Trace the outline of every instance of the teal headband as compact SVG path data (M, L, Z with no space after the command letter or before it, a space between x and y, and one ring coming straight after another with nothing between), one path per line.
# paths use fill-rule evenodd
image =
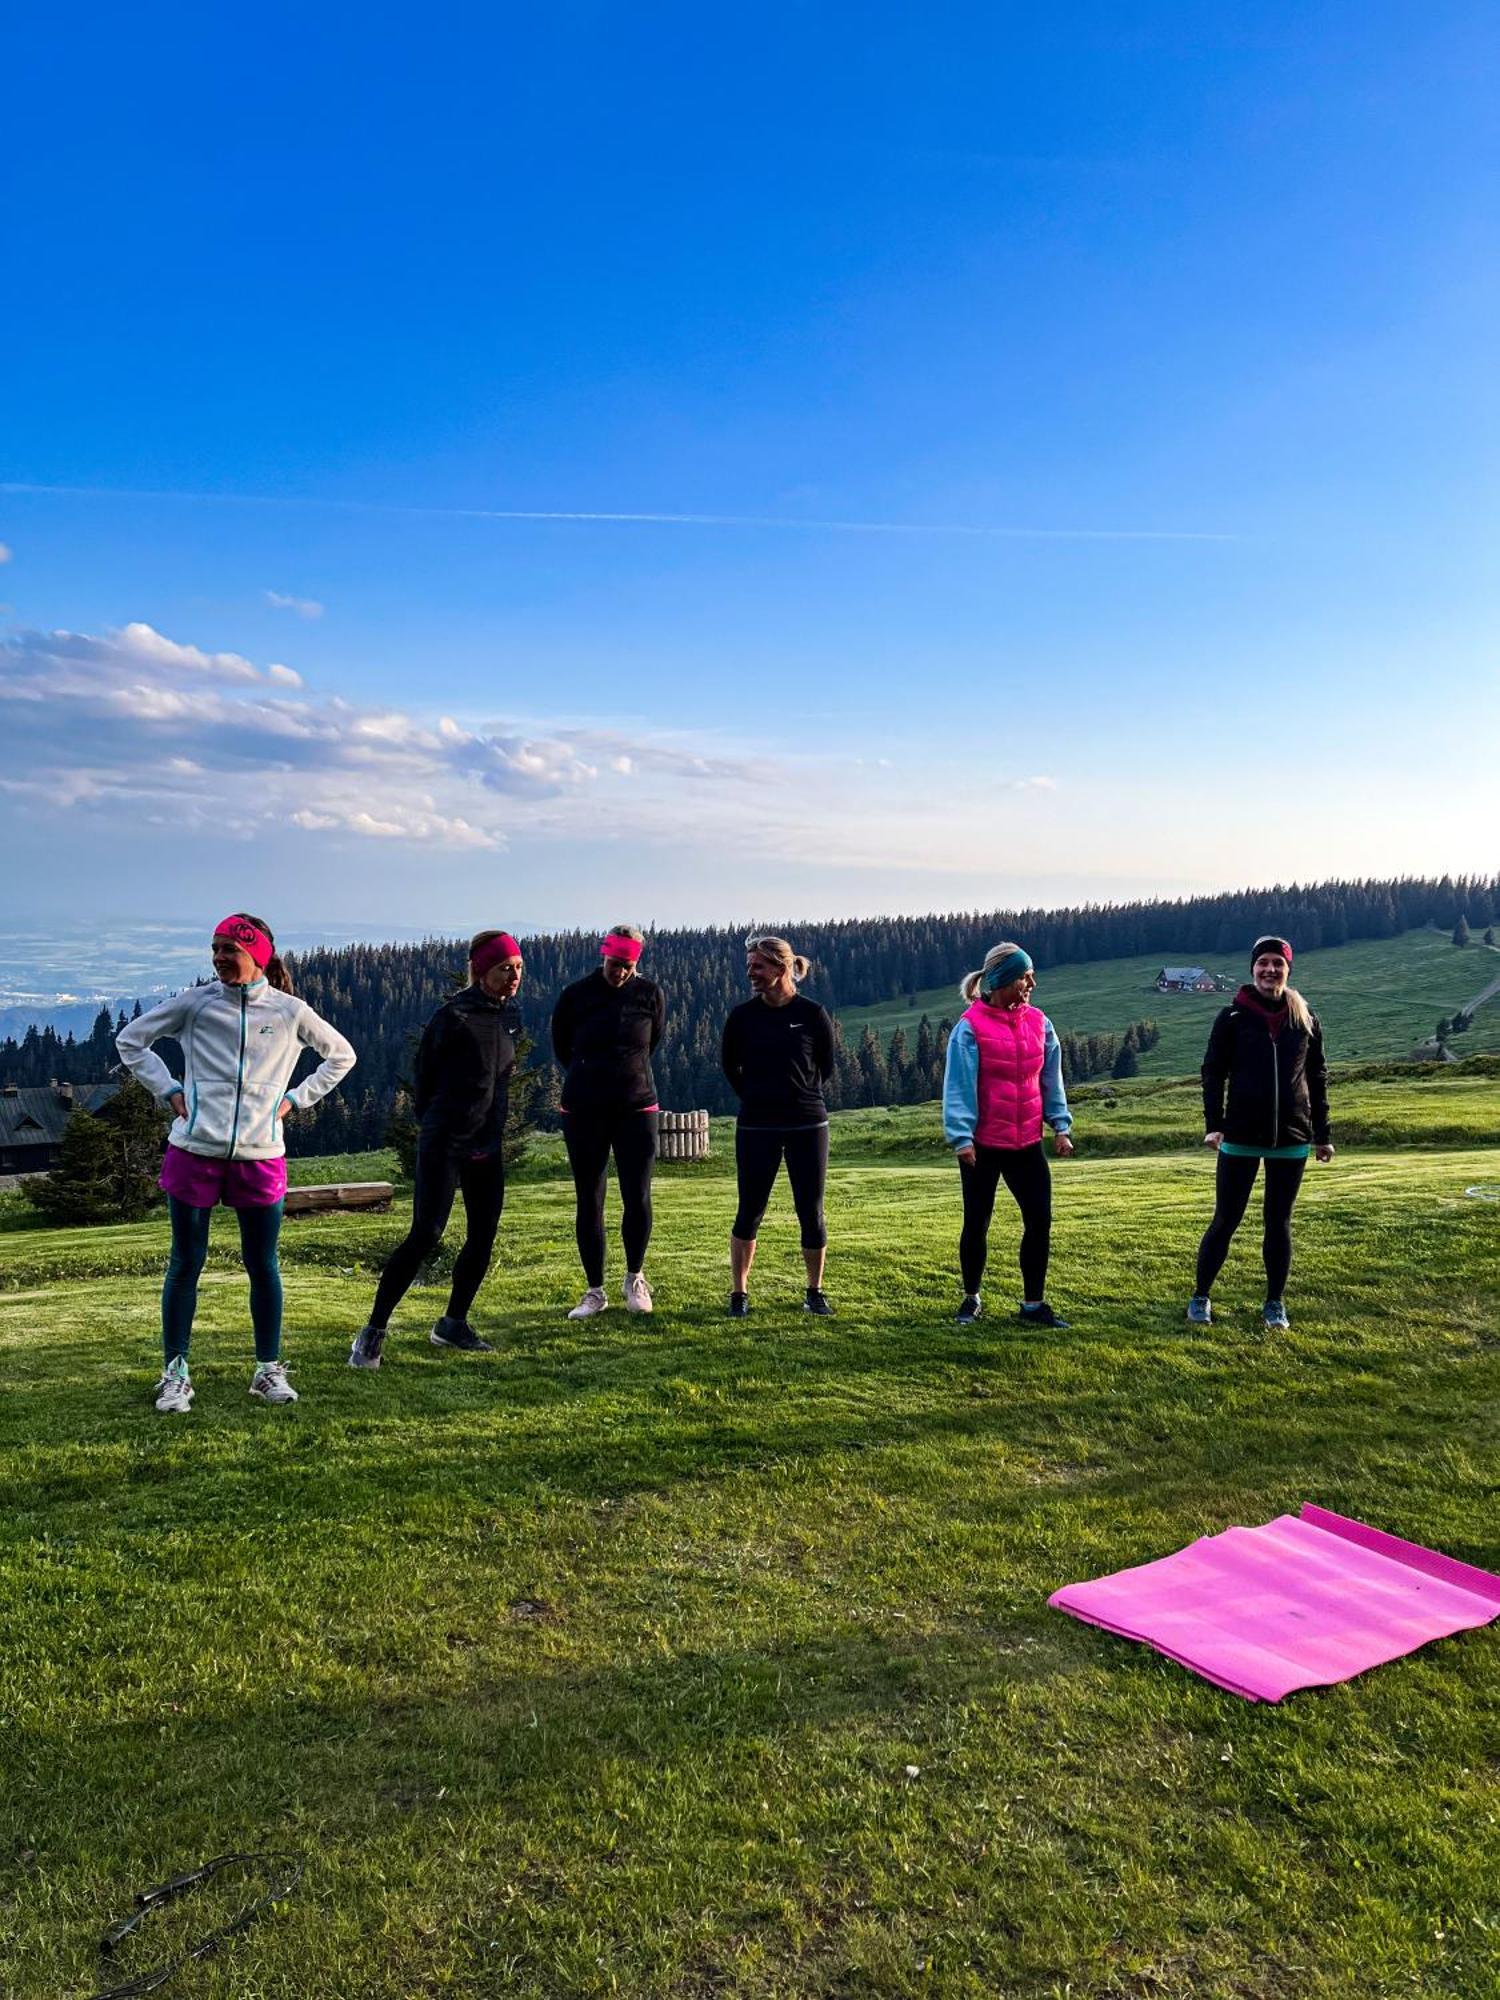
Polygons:
M989 993L1007 985L1025 973L1034 969L1030 955L1022 949L1017 948L998 963L984 972L981 977L980 988L981 993Z

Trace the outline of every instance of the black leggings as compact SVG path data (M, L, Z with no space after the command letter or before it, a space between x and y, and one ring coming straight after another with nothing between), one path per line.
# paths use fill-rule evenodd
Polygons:
M959 1161L964 1210L960 1247L961 1277L966 1296L978 1294L987 1262L987 1238L998 1186L1002 1179L1020 1208L1023 1225L1019 1256L1024 1301L1039 1302L1044 1298L1050 1248L1051 1206L1050 1170L1040 1142L1017 1150L976 1145L974 1165Z
M736 1126L738 1208L731 1232L742 1241L755 1241L783 1158L786 1164L803 1250L823 1249L828 1241L823 1205L829 1154L829 1132L826 1124L813 1128L773 1130Z
M444 1144L419 1146L410 1230L383 1267L369 1323L382 1328L442 1239L457 1191L461 1192L465 1211L465 1239L456 1259L446 1317L465 1320L489 1265L505 1194L504 1161L501 1152L479 1159L454 1159Z
M1197 1294L1207 1296L1229 1252L1231 1241L1244 1214L1261 1162L1257 1157L1228 1155L1219 1151L1216 1172L1216 1206L1199 1248L1195 1285ZM1282 1298L1292 1261L1291 1215L1305 1171L1306 1159L1265 1159L1263 1255L1268 1299Z
M653 1109L618 1111L568 1111L563 1119L565 1142L576 1190L576 1240L587 1283L592 1289L603 1286L606 1248L604 1217L608 1165L612 1151L622 1203L621 1232L627 1273L641 1271L652 1232L652 1174L658 1148L658 1112Z

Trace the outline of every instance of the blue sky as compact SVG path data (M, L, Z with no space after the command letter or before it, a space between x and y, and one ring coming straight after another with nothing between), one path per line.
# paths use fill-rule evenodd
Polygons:
M723 920L1105 897L1311 876L1494 866L1497 228L1497 18L1488 6L1434 5L879 6L154 10L74 9L63 32L34 12L9 35L0 426L0 718L13 747L0 778L1 916L206 916L247 905L288 926Z

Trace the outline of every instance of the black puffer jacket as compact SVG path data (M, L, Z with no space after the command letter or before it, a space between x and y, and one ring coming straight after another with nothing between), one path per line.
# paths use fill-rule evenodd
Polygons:
M424 1030L414 1066L414 1106L424 1144L445 1145L456 1154L489 1152L501 1145L508 1108L509 1083L516 1061L516 1042L522 1031L522 1017L514 1001L493 1001L477 986L464 989L436 1010Z
M1320 1024L1313 1015L1310 1030L1301 1029L1286 1014L1284 1001L1277 1011L1242 987L1231 1006L1221 1011L1214 1023L1201 1071L1206 1132L1220 1131L1231 1144L1270 1147L1330 1143L1326 1065ZM1279 1032L1272 1033L1276 1013L1280 1012Z
M663 1032L665 1008L662 988L637 973L616 987L598 970L563 990L550 1022L554 1054L564 1072L561 1105L567 1111L629 1111L649 1108L657 1102L650 1058Z

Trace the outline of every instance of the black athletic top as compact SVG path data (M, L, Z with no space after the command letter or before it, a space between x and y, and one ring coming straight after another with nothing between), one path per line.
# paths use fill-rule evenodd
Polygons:
M495 1001L476 986L463 989L434 1012L424 1030L414 1064L414 1107L424 1140L446 1142L454 1151L481 1154L495 1151L501 1145L508 1108L508 1089L516 1058L516 1039L522 1032L522 1016L514 1001Z
M655 1107L658 1097L649 1059L663 1032L665 1009L662 988L637 973L617 988L598 970L564 989L558 1000L551 1021L553 1052L564 1073L560 1107L565 1111L642 1110Z
M1320 1025L1314 1015L1310 1032L1295 1026L1284 1006L1268 1005L1250 989L1242 988L1231 1006L1221 1011L1214 1022L1201 1071L1206 1131L1220 1131L1229 1143L1268 1147L1329 1143L1328 1073Z
M834 1070L834 1028L824 1007L799 995L778 1008L756 996L732 1010L724 1027L721 1061L724 1073L740 1100L739 1123L747 1128L796 1129L822 1125L828 1118L822 1087Z

